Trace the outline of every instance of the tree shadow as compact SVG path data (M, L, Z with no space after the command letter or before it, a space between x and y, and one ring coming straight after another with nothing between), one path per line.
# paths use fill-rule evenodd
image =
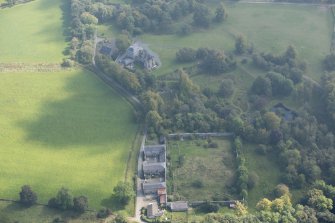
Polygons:
M62 11L62 18L63 36L65 37L65 41L68 43L66 48L63 50L63 54L65 55L69 55L70 49L70 42L72 38L71 31L71 1L66 0L62 0L61 3L60 7Z
M69 54L70 46L70 42L72 38L71 31L71 2L68 0L60 0L56 1L40 1L38 4L38 9L41 10L47 10L50 8L55 7L55 4L59 5L59 9L60 8L62 13L61 18L62 28L62 32L64 39L65 42L67 42L67 47L62 51L63 55L67 55ZM54 28L52 27L48 27L48 29L52 30ZM40 32L47 32L49 31L44 29L44 30ZM47 19L49 18L44 18Z
M80 72L68 78L65 85L64 90L69 97L60 100L44 101L38 112L33 119L21 120L16 124L25 131L27 141L38 142L50 147L58 148L63 148L67 146L84 145L110 145L112 143L116 145L129 139L129 129L132 129L134 125L133 120L135 120L131 110L125 103L120 96L116 95L112 90L105 86L91 73L85 72ZM108 151L107 148L102 151Z

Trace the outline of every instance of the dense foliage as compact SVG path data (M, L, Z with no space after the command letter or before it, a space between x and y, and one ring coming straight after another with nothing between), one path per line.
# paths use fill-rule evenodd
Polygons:
M24 206L28 206L28 207L35 204L37 201L37 194L33 191L29 185L24 185L25 186L22 186L20 194L19 192L20 198L20 203L24 205Z

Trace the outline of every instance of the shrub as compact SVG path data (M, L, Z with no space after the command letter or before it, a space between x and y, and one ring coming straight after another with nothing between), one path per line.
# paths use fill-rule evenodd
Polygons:
M22 186L20 194L19 192L20 198L20 203L26 206L31 206L36 203L37 199L37 194L33 191L29 185L24 185L25 186Z
M196 60L196 53L197 51L191 48L183 48L178 51L177 50L176 56L176 60L181 63L188 62L192 62Z
M74 210L81 213L85 212L88 208L88 201L87 197L83 196L78 196L80 197L75 197L73 200L73 206Z
M198 188L203 188L203 186L204 186L202 181L200 180L196 180L194 181L193 181L191 185L193 186L191 187Z
M112 212L109 208L103 208L102 210L101 208L97 214L97 218L106 218L113 213Z
M72 209L73 205L73 201L72 196L69 191L69 190L63 187L63 188L60 189L57 194L56 197L52 198L48 201L48 206L59 209L64 210L68 210Z

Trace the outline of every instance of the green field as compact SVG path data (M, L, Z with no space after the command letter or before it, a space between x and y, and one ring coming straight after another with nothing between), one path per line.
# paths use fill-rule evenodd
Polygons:
M198 31L190 36L183 37L175 35L147 35L140 36L140 39L149 44L152 49L159 54L163 63L163 67L155 72L160 75L175 70L179 65L175 63L174 59L176 51L180 48L185 47L193 47L191 48L206 47L223 50L230 52L234 50L234 36L241 34L245 35L250 43L254 44L256 50L279 54L286 50L287 45L294 45L297 49L299 57L307 62L308 66L308 75L318 80L322 72L321 65L321 61L329 52L331 39L332 23L332 19L329 9L313 6L304 6L261 4L252 4L236 3L238 4L226 5L228 12L228 19L221 25L214 25L210 29Z
M171 169L173 173L173 180L168 183L172 183L171 190L190 201L199 200L212 200L214 196L221 199L234 197L232 193L234 178L234 173L236 169L235 162L231 149L230 140L214 139L212 140L218 143L218 148L204 148L203 146L206 142L206 140L179 141L173 141L169 142L168 153L171 158ZM203 185L200 187L193 186L195 181L201 181ZM184 162L180 167L179 160L180 156L184 157Z
M69 1L65 0L36 0L32 2L12 7L13 8L0 9L0 63L18 62L35 63L54 63L61 62L64 56L63 53L67 45L65 40L66 38L66 27L68 27L68 17Z
M248 205L250 209L254 209L258 201L265 197L272 199L272 192L276 185L280 183L280 178L281 174L277 160L278 159L274 153L270 153L266 155L261 155L256 152L256 145L246 144L248 145L244 145L244 151L247 162L247 166L250 174L255 172L259 178L259 179L254 188L249 190L248 201Z
M21 186L28 183L38 193L39 201L44 203L55 194L60 187L65 186L71 190L75 196L82 194L88 196L91 208L98 208L105 205L111 205L113 201L109 200L114 185L124 178L128 155L137 129L131 107L117 94L109 88L91 73L83 70L75 70L55 73L9 73L0 75L0 121L1 125L0 136L1 140L0 155L0 197L16 199Z

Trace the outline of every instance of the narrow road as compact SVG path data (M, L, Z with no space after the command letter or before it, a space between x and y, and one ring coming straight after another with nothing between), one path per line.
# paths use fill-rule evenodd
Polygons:
M136 182L137 186L136 192L136 196L135 215L135 220L142 223L143 222L141 219L141 208L145 206L144 203L145 196L144 195L141 186L142 180L141 178L143 174L142 171L142 165L143 161L142 156L143 156L144 148L146 137L146 132L145 130L143 137L139 154L138 159L138 166Z

